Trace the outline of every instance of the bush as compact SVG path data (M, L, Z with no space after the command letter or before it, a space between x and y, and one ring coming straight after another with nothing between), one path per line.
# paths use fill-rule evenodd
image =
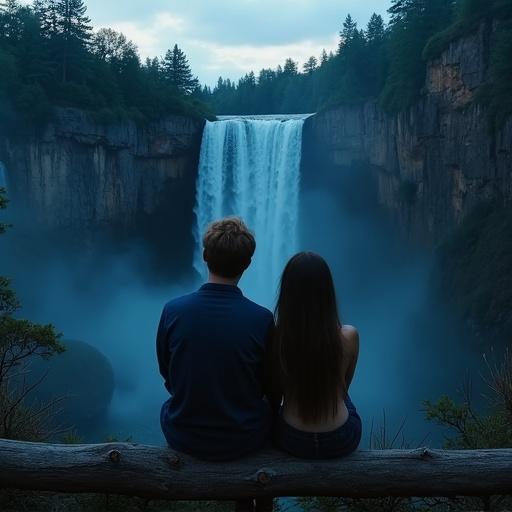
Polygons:
M440 425L448 428L452 433L452 437L448 437L445 442L445 448L452 449L491 449L508 448L512 446L512 353L508 349L499 357L500 362L491 364L484 355L488 376L485 382L491 395L484 395L486 399L487 411L477 412L473 406L469 383L462 388L462 404L458 404L448 397L444 396L434 403L428 401L424 402L424 406L427 420L434 421Z

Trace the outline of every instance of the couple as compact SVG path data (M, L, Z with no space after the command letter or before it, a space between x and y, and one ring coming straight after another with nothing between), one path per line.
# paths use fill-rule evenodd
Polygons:
M244 271L249 267L256 245L253 235L239 218L228 218L211 224L203 238L204 258L209 270L209 280L196 292L171 301L164 308L158 329L157 352L160 371L171 396L161 409L161 425L170 448L206 460L231 460L260 449L271 441L279 448L297 457L316 459L339 457L349 454L357 448L361 437L361 421L348 395L358 356L358 333L354 328L341 325L338 315L334 285L329 267L321 257L312 253L299 253L290 260L284 270L275 314L245 298L237 285Z

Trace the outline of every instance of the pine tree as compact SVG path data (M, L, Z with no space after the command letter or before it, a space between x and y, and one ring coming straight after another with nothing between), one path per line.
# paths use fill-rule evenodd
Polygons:
M21 8L17 0L7 0L0 2L0 38L5 38L12 41L19 38L21 31L20 10Z
M58 32L59 42L58 46L59 60L61 64L63 82L67 81L71 67L79 67L85 55L92 36L92 32L91 21L86 15L87 8L82 0L58 0L57 6L58 24Z
M172 50L168 50L162 62L162 66L166 80L182 94L190 95L196 88L199 80L193 76L188 60L184 52L176 44Z
M145 64L144 69L149 79L154 83L158 83L162 77L162 72L160 62L158 58L156 57L152 59L147 56Z
M327 63L329 59L329 57L325 49L323 49L322 52L320 60L321 65L323 65Z
M33 4L33 12L39 17L42 35L47 38L54 38L59 32L58 12L57 5L58 0L35 0Z
M298 73L298 67L297 63L290 58L287 58L285 62L283 70L283 73L290 76L295 75Z
M340 39L338 47L338 53L340 53L346 45L350 44L354 37L356 37L358 31L357 26L357 22L355 22L350 14L348 14L343 24L343 28L340 34Z
M318 65L318 61L315 56L311 56L303 65L303 69L305 73L310 75L317 69Z
M367 40L370 45L379 44L383 42L385 35L385 27L383 17L374 13L373 13L367 27L366 34Z

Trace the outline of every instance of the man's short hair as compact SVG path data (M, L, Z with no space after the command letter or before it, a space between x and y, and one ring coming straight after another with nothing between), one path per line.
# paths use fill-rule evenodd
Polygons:
M204 259L207 264L209 271L222 277L229 278L234 278L240 276L249 266L256 247L256 243L253 235L245 224L240 218L234 217L230 217L211 223L203 236Z

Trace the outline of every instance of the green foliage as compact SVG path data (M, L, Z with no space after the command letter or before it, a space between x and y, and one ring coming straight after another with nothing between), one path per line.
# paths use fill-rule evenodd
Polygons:
M438 57L441 53L447 49L451 42L463 36L467 33L467 28L459 21L455 21L454 23L432 36L427 42L422 54L423 60L431 60Z
M484 356L489 374L485 382L491 394L485 394L487 410L483 412L477 412L471 402L471 393L468 385L464 386L462 403L458 404L448 397L444 396L434 403L429 401L424 402L424 406L427 420L436 422L440 425L448 428L452 435L446 438L445 447L451 449L491 449L512 447L512 352L506 350L504 354L499 356L499 362L491 366Z
M108 121L129 118L142 122L172 113L212 118L211 105L219 114L258 114L320 111L328 107L377 99L384 108L393 112L403 110L418 101L425 78L425 60L438 55L454 39L474 30L484 21L492 18L509 19L512 15L512 2L508 0L392 0L389 27L385 26L382 16L373 14L365 30L361 30L349 14L341 25L337 54L324 52L319 56L311 56L302 66L290 59L276 69L262 69L258 75L249 72L236 83L220 78L216 88L200 87L182 50L176 45L166 53L164 59L153 58L141 63L136 46L123 35L111 29L102 29L93 35L83 0L34 0L32 7L24 7L16 0L6 0L0 12L0 68L7 71L0 76L0 122L12 124L12 110L16 110L30 123L43 123L55 105L74 106L96 112L100 120ZM510 34L504 32L499 39L493 66L493 83L481 96L490 104L499 124L510 112L510 95L505 92L509 79Z
M198 83L192 75L185 54L176 46L167 53L172 56L170 62L153 59L141 64L136 46L123 35L111 29L102 29L93 34L84 0L35 0L31 7L22 6L18 0L8 0L0 6L0 121L12 124L11 109L28 124L42 124L50 117L53 106L70 106L97 112L100 119L110 120L131 118L141 123L168 114L180 114L211 118L211 110L195 95Z
M491 21L493 19L509 19L512 15L512 4L511 0L459 0L455 2L454 16L451 23L428 41L423 52L423 58L426 60L438 57L441 53L447 49L450 43L477 30L482 23Z
M465 401L461 404L457 404L447 396L443 396L436 402L424 401L426 420L434 421L440 425L450 428L455 433L455 437L447 438L444 446L448 449L490 449L508 447L512 446L512 425L509 417L505 411L501 410L492 411L486 415L478 415L472 408L471 404Z
M454 230L438 249L435 276L436 293L440 300L445 300L456 316L471 325L477 336L488 345L492 344L507 343L512 339L512 207L491 203L484 203L467 216L459 227Z
M26 84L21 86L21 87L14 97L14 103L18 110L25 113L25 118L30 122L38 123L43 122L49 117L51 106L44 90L39 84Z

